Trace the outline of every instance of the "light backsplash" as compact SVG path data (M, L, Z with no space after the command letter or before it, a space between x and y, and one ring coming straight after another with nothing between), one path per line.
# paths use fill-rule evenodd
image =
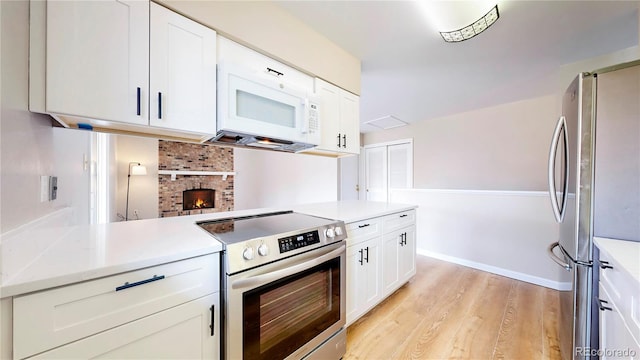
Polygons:
M230 175L224 181L221 175L177 175L175 180L171 180L171 175L158 175L159 199L159 217L167 217L229 211L234 210L234 176ZM160 140L158 145L159 153L159 170L223 172L234 172L234 149L210 145L176 142ZM183 210L183 190L200 189L215 189L214 209Z

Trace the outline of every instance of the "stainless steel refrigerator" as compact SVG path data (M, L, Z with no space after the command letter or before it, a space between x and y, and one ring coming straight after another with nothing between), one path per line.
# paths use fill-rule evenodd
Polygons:
M553 213L560 226L558 240L549 246L548 255L558 264L571 273L572 290L560 292L559 337L562 359L589 359L590 349L598 350L598 318L597 295L598 269L597 254L593 244L593 237L598 236L624 240L640 241L640 132L640 62L633 62L578 75L569 86L562 99L562 113L554 130L549 156L549 187Z

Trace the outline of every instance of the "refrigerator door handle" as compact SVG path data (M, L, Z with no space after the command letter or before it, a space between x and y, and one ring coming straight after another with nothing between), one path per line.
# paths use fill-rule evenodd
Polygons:
M549 193L551 200L553 212L556 220L559 224L563 221L564 213L564 206L566 202L563 199L563 208L561 209L556 196L555 177L556 153L561 134L564 133L565 141L564 140L565 152L566 152L567 141L566 120L564 116L561 116L558 121L555 128L549 153L548 170L548 175ZM566 191L567 191L568 179L565 178L563 198L567 196ZM565 160L565 176L567 176L568 165Z
M555 242L550 245L547 250L548 254L549 257L556 263L564 268L565 270L570 271L571 269L571 265L556 255L553 251L553 249L559 246L559 242Z

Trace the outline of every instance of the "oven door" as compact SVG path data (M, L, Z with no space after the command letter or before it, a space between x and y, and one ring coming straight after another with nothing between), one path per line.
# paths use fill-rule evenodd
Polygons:
M306 355L340 330L346 324L345 295L345 242L340 242L254 269L230 276L227 280L225 307L227 317L225 321L225 350L227 359L271 359L300 358Z

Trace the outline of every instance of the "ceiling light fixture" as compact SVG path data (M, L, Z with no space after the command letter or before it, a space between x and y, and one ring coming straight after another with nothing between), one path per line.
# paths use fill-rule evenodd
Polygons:
M481 33L491 26L492 24L496 22L499 17L498 5L496 4L492 9L479 19L469 25L454 31L440 32L441 35L445 42L460 42L471 38Z

